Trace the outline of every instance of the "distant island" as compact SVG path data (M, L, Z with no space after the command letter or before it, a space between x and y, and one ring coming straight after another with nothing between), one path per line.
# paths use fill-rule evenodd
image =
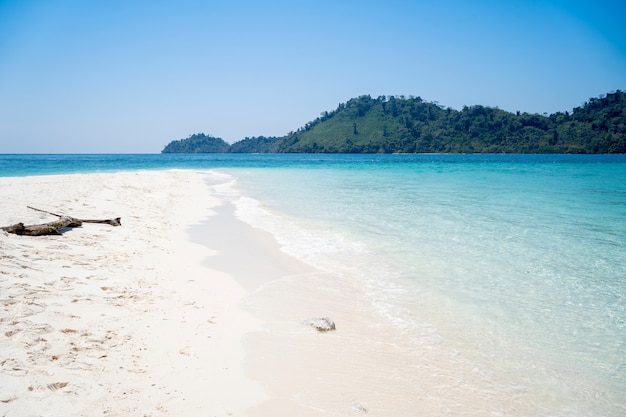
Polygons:
M461 111L443 107L435 102L425 102L420 97L382 96L375 98L365 95L341 104L334 111L326 112L297 130L282 137L247 137L230 145L222 139L201 133L170 142L161 153L523 153L574 153L581 154L626 153L626 92L617 91L592 99L573 110L546 115L507 112L496 107L464 106Z

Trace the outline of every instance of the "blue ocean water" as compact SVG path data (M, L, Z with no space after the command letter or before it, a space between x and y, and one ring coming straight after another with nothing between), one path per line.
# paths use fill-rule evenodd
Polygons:
M626 155L585 156L550 155L243 155L0 155L0 176L148 169L185 168L219 171L228 175L219 177L239 190L236 203L241 218L274 234L287 252L319 268L362 283L376 308L411 338L423 337L425 325L466 357L506 374L512 384L518 384L545 398L542 415L595 416L626 416Z

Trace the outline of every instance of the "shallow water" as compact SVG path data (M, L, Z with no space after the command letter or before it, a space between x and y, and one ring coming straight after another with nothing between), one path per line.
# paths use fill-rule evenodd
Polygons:
M488 376L474 379L473 395L511 396L511 390L523 391L522 402L533 403L533 412L543 415L618 416L626 412L626 262L626 170L623 164L603 164L562 161L472 161L356 163L324 167L230 170L242 195L236 201L241 219L275 234L285 251L347 282L356 282L380 314L393 322L406 338L406 352L445 344L444 353L457 352L462 365L450 357L436 357L439 371L452 377L460 366Z

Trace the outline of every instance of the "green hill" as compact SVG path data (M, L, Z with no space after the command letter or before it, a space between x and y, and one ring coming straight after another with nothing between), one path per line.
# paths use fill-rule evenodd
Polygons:
M570 112L558 112L549 116L516 112L512 113L496 108L475 105L458 110L443 107L437 103L425 102L419 97L406 97L382 96L374 99L367 95L358 97L341 104L333 111L324 113L298 130L280 138L267 137L246 138L229 146L225 152L270 153L626 153L626 93L619 90L598 98L592 98L582 106L575 108Z
M285 137L280 143L279 152L402 153L626 153L626 93L618 91L597 99L593 99L572 111L545 116L525 113L511 113L503 110L478 105L464 108L459 111L415 98L378 97L362 96L342 104L333 112L324 114L297 131Z
M234 153L279 153L279 147L282 138L261 136L251 138L247 137L237 142L233 143L230 147L229 152Z
M175 140L169 143L162 151L162 153L224 153L229 152L230 145L223 140L223 139L205 135L204 133L197 133L199 134L194 134L185 139Z

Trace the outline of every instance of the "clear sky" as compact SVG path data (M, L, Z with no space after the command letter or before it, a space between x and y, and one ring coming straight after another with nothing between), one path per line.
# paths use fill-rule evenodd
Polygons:
M61 0L0 0L0 153L158 153L168 142L202 131L232 143L248 136L281 136L358 95L412 95L456 109L476 104L532 113L568 111L590 99L615 90L626 90L626 0L470 0L352 0L206 1L115 0L103 1Z

